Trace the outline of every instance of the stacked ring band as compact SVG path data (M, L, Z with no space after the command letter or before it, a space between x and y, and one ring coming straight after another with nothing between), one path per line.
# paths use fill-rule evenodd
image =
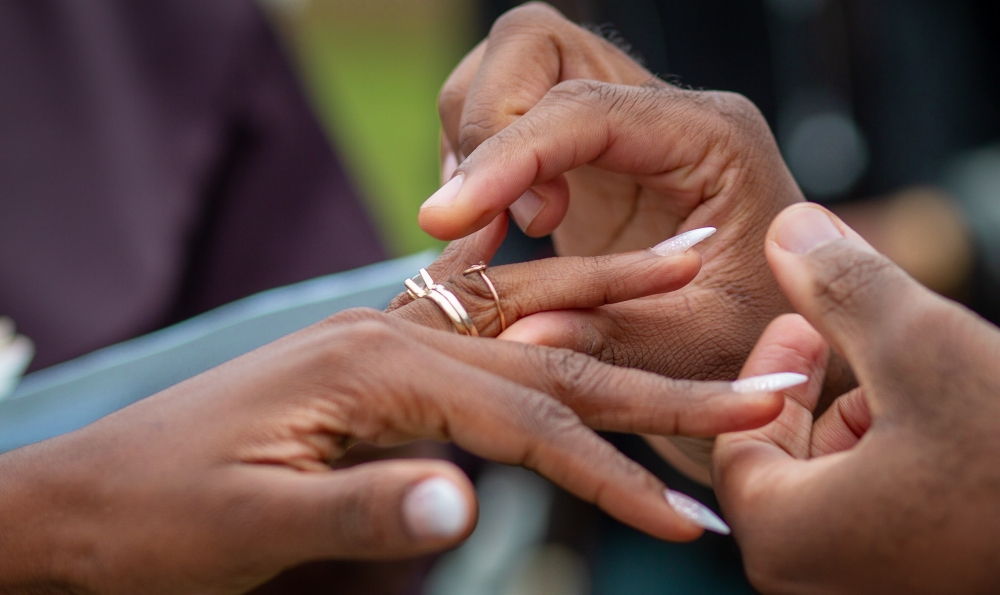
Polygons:
M414 299L427 298L433 301L451 321L457 332L467 336L479 336L478 331L468 313L455 294L442 285L434 282L428 272L422 268L418 275L404 281L408 294Z
M465 270L462 275L467 275L473 273L478 273L487 286L492 296L496 306L499 318L502 333L507 327L504 314L498 293L494 285L485 272L488 267L483 261Z

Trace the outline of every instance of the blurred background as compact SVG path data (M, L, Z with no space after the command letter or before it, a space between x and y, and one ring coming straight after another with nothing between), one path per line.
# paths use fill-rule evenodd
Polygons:
M964 300L994 319L995 278L1000 272L1000 241L990 232L1000 221L990 179L1000 127L997 111L998 9L996 2L913 0L787 0L686 2L675 0L561 0L553 3L573 20L617 31L654 73L685 86L741 91L757 103L771 123L788 162L808 198L829 204L880 248L932 289ZM434 107L437 89L457 60L488 32L489 23L516 3L499 0L370 0L265 0L292 50L317 108L369 202L387 246L396 255L435 245L415 224L416 208L438 183Z
M828 204L877 247L932 289L965 302L994 321L1000 316L1000 109L1000 4L990 0L564 0L551 2L573 20L619 35L652 72L683 86L738 91L755 101L771 124L788 164L809 199ZM364 0L270 0L268 4L292 47L316 105L367 198L389 248L397 255L434 245L414 224L419 203L437 187L435 93L456 61L487 33L492 21L517 3L504 0ZM527 474L487 466L480 479L484 521L470 543L437 564L426 589L431 593L751 593L739 570L738 552L731 541L711 535L688 547L659 543L621 526ZM657 462L642 442L623 436L610 436L617 446L673 484L710 502L711 494Z
M447 74L513 3L502 0L235 0L223 3L42 0L8 0L0 4L0 236L0 314L9 314L38 347L36 369L151 331L261 290L437 246L416 224L417 208L440 184L436 97ZM551 2L572 19L624 40L651 71L682 86L737 91L754 100L772 126L788 164L808 197L830 206L875 245L933 290L962 301L995 323L1000 315L1000 4L995 0L560 0ZM260 593L424 593L438 595L749 593L734 541L713 534L687 545L661 543L625 528L526 471L481 463L451 452L477 478L482 522L468 543L445 556L402 564L316 565L283 575ZM712 492L677 474L635 437L608 435L608 439L674 487L714 506ZM545 253L545 244L511 233L503 259Z
M381 235L392 254L403 255L440 244L422 232L416 224L416 214L421 203L440 185L438 145L437 93L452 68L480 38L479 7L474 0L265 0L264 4L278 26L296 62L319 116L329 131L366 199L379 227Z

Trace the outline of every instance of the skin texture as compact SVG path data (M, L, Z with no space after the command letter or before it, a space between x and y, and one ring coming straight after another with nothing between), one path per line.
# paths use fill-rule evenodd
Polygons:
M663 497L664 485L587 428L701 436L758 427L776 417L784 403L779 394L733 395L728 383L675 381L647 372L617 368L569 350L458 336L432 302L399 298L388 313L362 309L346 311L139 402L78 431L0 456L0 593L240 593L267 580L286 568L319 559L385 559L415 556L453 546L470 533L476 520L474 494L467 478L449 462L427 460L389 460L330 469L356 441L388 447L418 439L450 441L484 458L531 468L626 523L663 539L694 540L702 531L674 513ZM643 251L614 256L557 260L489 269L511 322L546 308L594 307L680 288L698 273L700 258L695 251L669 258ZM485 338L499 332L496 310L479 277L459 274L469 264L490 256L506 230L502 219L480 233L453 244L432 269L465 303ZM430 477L446 477L461 489L472 513L464 528L451 538L423 538L412 533L402 514L402 502L411 488Z
M495 220L529 190L545 204L528 226L522 216L519 224L530 236L550 233L559 256L608 254L650 246L679 233L708 225L719 231L699 248L704 260L702 273L683 290L647 299L586 310L551 311L524 318L505 332L502 339L574 349L613 364L647 370L675 378L726 379L737 374L764 328L774 317L792 310L768 269L762 246L767 225L782 208L804 200L761 113L748 99L733 93L683 90L658 79L616 46L569 21L548 5L533 2L501 16L485 39L458 66L442 88L439 101L444 164L462 162L453 173L464 178L457 200L448 206L425 205L419 216L422 229L441 239L459 238ZM650 444L676 467L702 483L709 483L711 442L649 437ZM834 361L825 391L835 396L854 384L850 370Z
M509 12L496 22L488 38L469 54L450 76L439 97L444 153L456 152L463 183L456 201L449 205L426 205L419 214L422 229L440 239L458 238L485 226L531 189L546 205L526 228L530 236L551 233L558 255L609 254L649 246L681 232L704 226L719 228L699 249L704 259L703 272L683 290L654 298L586 311L546 313L524 319L505 333L507 339L571 348L613 363L682 378L731 378L737 373L769 320L791 309L767 268L762 248L767 225L783 207L803 200L759 111L744 97L730 93L685 91L657 79L614 45L573 24L545 4L533 3Z
M873 249L843 223L833 219L843 238L826 241L808 250L787 250L789 239L803 228L802 211L827 212L817 205L799 205L783 213L770 228L766 248L768 260L784 292L801 315L782 316L769 326L743 372L752 376L779 368L809 374L812 382L785 391L786 404L779 418L761 429L719 436L714 454L714 481L718 497L741 547L749 577L758 590L767 593L994 593L1000 591L1000 550L996 538L1000 525L1000 470L995 463L1000 444L1000 376L996 364L1000 355L1000 331L962 307L930 292ZM861 387L839 397L821 417L813 419L828 349L838 352L855 370Z

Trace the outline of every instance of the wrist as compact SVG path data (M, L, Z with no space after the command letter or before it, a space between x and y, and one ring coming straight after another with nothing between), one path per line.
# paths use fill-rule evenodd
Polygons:
M71 592L72 576L70 558L66 553L74 547L74 543L61 538L59 528L70 521L70 513L60 504L58 471L38 460L42 446L32 446L0 455L0 562L0 593L7 595L22 593L52 593Z

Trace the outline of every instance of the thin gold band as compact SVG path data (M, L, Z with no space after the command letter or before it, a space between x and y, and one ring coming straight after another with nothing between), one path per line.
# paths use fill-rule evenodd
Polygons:
M507 327L505 317L497 290L492 282L485 272L488 267L483 261L467 269L462 273L465 275L472 273L478 273L486 284L494 300L499 316L501 331L502 333Z

